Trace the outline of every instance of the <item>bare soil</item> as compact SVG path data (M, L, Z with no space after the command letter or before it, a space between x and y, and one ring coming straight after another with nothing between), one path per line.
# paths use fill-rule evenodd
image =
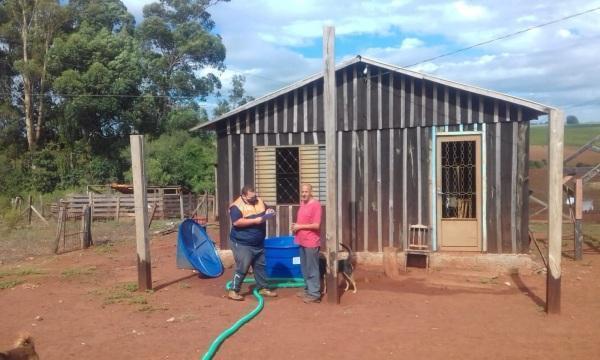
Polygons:
M411 358L416 359L594 359L600 352L597 336L600 326L600 254L587 247L583 262L564 259L562 315L551 316L544 314L545 274L500 276L473 271L434 271L427 274L423 269L413 268L396 280L387 279L379 269L359 269L357 273L358 292L343 295L340 305L303 303L294 296L296 289L279 289L279 298L266 300L265 308L258 316L225 342L215 358L264 359L292 358L347 359ZM198 359L218 334L255 306L256 302L250 295L243 303L225 300L223 287L231 275L231 269L218 279L203 279L188 270L177 270L175 263L175 234L152 239L152 272L155 291L144 293L132 291L136 282L135 247L130 241L118 243L107 250L90 249L57 256L44 256L0 267L0 281L17 280L21 282L12 288L0 290L0 350L9 347L19 331L28 331L34 336L41 359Z

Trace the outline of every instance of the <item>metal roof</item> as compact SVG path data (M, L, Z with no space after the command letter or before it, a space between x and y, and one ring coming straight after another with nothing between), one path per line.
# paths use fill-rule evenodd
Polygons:
M426 80L461 90L505 101L525 107L547 115L553 107L521 98L471 85L460 83L429 75L397 66L385 63L358 55L351 59L341 63L336 66L336 70L342 69L351 65L358 63L363 63L386 69L397 73L406 75L414 78ZM273 99L281 95L302 87L307 84L323 77L323 73L316 73L306 78L263 96L221 115L214 119L191 128L190 131L210 128L217 123L245 110L252 108L260 104Z

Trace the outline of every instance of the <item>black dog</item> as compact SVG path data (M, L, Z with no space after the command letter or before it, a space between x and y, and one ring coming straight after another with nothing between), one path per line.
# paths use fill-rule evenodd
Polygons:
M356 263L356 259L353 252L350 247L344 244L340 244L347 254L347 256L343 259L338 259L338 273L342 275L345 283L345 291L349 290L352 285L353 294L357 292L357 287L356 282L353 277L353 273ZM327 288L326 284L325 277L327 273L327 259L325 255L321 253L319 257L319 264L320 276L323 290L322 293L325 294L327 293Z

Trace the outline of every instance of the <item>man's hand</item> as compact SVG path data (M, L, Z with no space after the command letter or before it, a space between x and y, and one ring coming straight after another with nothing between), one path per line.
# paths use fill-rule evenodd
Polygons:
M301 229L302 228L300 224L294 223L293 222L290 228L290 230L294 233Z

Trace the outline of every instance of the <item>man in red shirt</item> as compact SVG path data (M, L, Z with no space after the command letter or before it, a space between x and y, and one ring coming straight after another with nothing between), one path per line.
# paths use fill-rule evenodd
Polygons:
M320 287L319 258L320 237L321 209L321 205L319 201L312 197L312 186L304 183L301 187L301 204L297 216L297 222L292 224L291 229L295 236L295 241L300 247L300 257L301 269L306 285L304 291L299 294L305 303L319 303L321 298Z

